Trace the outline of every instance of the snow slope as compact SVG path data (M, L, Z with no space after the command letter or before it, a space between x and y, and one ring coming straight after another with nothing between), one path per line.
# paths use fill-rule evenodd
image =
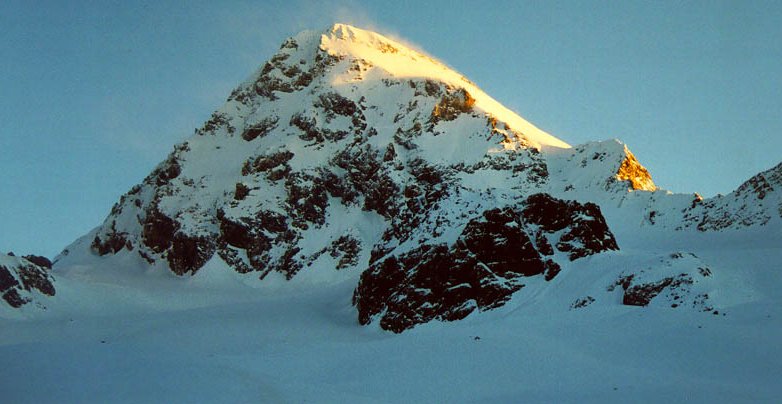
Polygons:
M180 279L144 280L147 307L128 308L115 293L100 298L104 308L88 314L74 307L35 321L5 322L0 331L0 384L7 402L433 402L550 402L554 401L605 402L725 402L774 401L780 393L776 377L782 369L778 340L782 332L778 270L755 270L781 258L778 249L759 248L735 250L695 250L700 259L721 264L711 269L734 271L718 283L726 292L737 278L752 285L749 299L728 308L725 316L659 307L634 307L615 304L620 297L603 289L613 275L637 263L636 258L622 254L593 261L559 279L556 291L537 295L521 294L504 307L456 322L426 324L401 334L392 334L375 327L358 327L353 308L344 297L354 286L346 282L329 288L300 289L295 278L287 294L246 286L216 287L210 271L203 271L185 281L187 288L175 288ZM570 309L568 303L592 284L597 286L596 302L582 309ZM91 281L80 284L84 291L95 290ZM126 292L139 290L130 283ZM607 275L594 277L597 270ZM190 308L174 308L186 303Z

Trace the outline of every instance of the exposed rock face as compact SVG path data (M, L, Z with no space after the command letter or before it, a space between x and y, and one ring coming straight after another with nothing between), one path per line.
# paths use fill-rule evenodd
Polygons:
M214 237L208 236L192 236L182 232L177 232L173 238L171 248L167 255L167 259L171 270L178 275L183 275L189 272L194 273L204 265L212 256L215 252L216 248Z
M476 309L487 310L503 305L512 294L523 287L523 278L545 274L548 281L561 270L554 258L556 252L566 253L571 260L605 251L619 249L597 205L558 200L546 194L537 194L528 198L521 209L509 207L486 210L478 217L469 220L454 244L426 244L398 256L391 256L375 263L363 274L352 299L359 310L359 322L366 325L378 315L381 328L398 332L435 319L449 321L461 319Z
M39 295L51 296L55 295L54 279L49 273L47 268L36 264L25 258L21 258L7 255L0 255L0 294L4 302L15 309L36 301L39 307L44 307L39 300ZM43 257L32 256L32 258L38 261Z
M658 263L643 269L626 271L612 284L608 286L608 291L621 290L622 294L622 304L632 306L648 306L654 303L660 306L669 306L673 308L689 306L697 310L710 312L714 310L710 302L709 293L712 289L713 275L711 268L701 261L698 257L691 253L676 252L661 258Z
M266 135L277 126L278 122L278 117L269 117L261 120L257 123L246 128L242 134L242 138L247 141L251 141L257 138L262 137Z
M47 269L51 269L52 267L52 262L47 257L34 255L24 255L23 258L40 267Z
M446 92L441 99L435 106L431 115L431 121L435 122L441 119L447 121L451 121L457 118L459 114L471 112L476 100L464 89L455 90L447 86Z
M628 181L630 184L633 190L638 190L653 191L657 189L647 169L641 165L632 153L625 147L627 157L622 162L616 174L617 179L621 181Z
M592 203L581 204L574 201L565 201L553 198L545 194L537 194L528 198L522 214L526 223L539 226L539 232L536 238L542 243L541 250L546 251L551 251L549 245L555 245L557 250L567 253L569 258L573 260L607 250L619 250L618 246L603 217L598 206ZM551 235L561 232L558 240L551 241Z
M555 176L560 174L567 191L572 190L588 190L597 194L607 192L611 194L621 196L629 191L653 191L658 190L647 169L640 164L636 158L624 144L617 140L608 140L599 142L592 142L576 146L552 156L561 172L554 172ZM574 166L581 170L573 170Z

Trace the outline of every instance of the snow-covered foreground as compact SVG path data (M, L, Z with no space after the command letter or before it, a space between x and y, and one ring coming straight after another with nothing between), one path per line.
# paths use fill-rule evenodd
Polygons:
M350 299L356 281L349 279L319 285L316 280L267 282L260 288L248 287L229 271L208 267L189 280L151 273L135 273L127 268L81 271L71 268L58 276L58 301L36 319L0 319L0 385L4 402L556 402L698 401L703 402L774 401L782 390L777 380L782 371L782 306L780 250L763 246L694 251L703 261L712 263L721 290L732 293L718 315L679 308L622 306L620 297L603 288L625 266L639 262L639 255L628 251L600 255L562 272L547 289L532 282L503 307L450 323L432 322L400 334L359 326ZM570 303L587 289L597 301L585 308L569 310Z

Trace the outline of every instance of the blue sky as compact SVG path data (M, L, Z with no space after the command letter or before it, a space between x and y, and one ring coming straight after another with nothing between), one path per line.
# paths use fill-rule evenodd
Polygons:
M334 22L344 22L403 38L457 69L498 100L548 132L572 144L611 138L621 138L650 170L658 186L677 192L698 192L706 196L729 192L754 174L782 162L782 3L722 1L688 2L584 1L444 1L308 2L304 1L222 2L26 1L6 0L0 3L0 224L0 250L53 256L69 243L100 223L121 194L137 183L174 147L188 136L226 99L231 89L273 54L284 38L306 28L324 28Z

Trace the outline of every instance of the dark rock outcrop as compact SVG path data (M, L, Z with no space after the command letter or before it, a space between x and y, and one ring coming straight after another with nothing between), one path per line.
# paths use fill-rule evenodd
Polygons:
M544 274L546 280L552 279L562 268L552 259L546 257L554 253L552 243L558 251L568 253L571 260L605 251L619 249L597 205L558 200L546 194L537 194L528 198L521 209L508 207L485 210L480 217L470 219L454 244L425 244L400 255L378 260L364 272L354 293L353 302L358 309L360 324L368 324L378 315L382 329L399 332L433 320L453 321L463 318L475 310L487 310L504 305L513 293L522 288L524 278Z
M40 267L47 269L52 269L52 262L47 257L35 255L24 255L23 258Z
M242 168L242 175L248 176L252 174L270 172L281 167L286 176L290 169L287 164L294 156L294 154L286 149L266 155L257 156L246 161Z
M56 292L54 285L54 279L49 272L47 267L35 263L27 259L6 255L0 256L0 293L5 303L14 308L18 308L35 301L36 297L33 293L35 291L47 296L54 296ZM30 256L33 260L45 263L36 256Z
M666 277L659 280L641 283L634 280L633 276L621 278L618 286L622 286L624 290L622 302L624 305L637 306L648 306L652 300L665 290L668 289L677 296L679 296L674 293L685 285L692 285L693 281L692 277L686 274Z
M610 231L597 205L593 203L582 204L574 201L566 201L553 198L546 194L537 194L528 198L522 214L526 223L537 225L545 233L554 233L565 230L555 244L557 250L568 253L570 261L606 250L615 250L619 249L614 237ZM550 247L541 246L541 250L548 251Z
M159 211L154 205L147 213L143 226L142 239L143 243L153 251L157 253L161 253L168 249L171 245L174 235L180 226L178 222Z
M212 256L215 252L216 248L214 238L210 236L192 236L180 231L173 236L171 248L168 252L167 259L170 269L178 275L183 275L187 273L193 274L205 264Z
M624 271L615 282L608 286L608 291L612 292L616 289L620 289L623 305L645 307L653 303L674 308L685 305L690 305L694 308L701 311L713 311L708 293L699 293L710 289L712 282L712 270L693 253L677 252L660 258L657 264L641 269Z
M247 141L251 141L257 138L261 138L268 134L272 130L277 127L278 122L279 118L275 116L273 117L268 117L263 119L259 122L253 125L246 128L242 134L242 138Z
M109 231L102 236L97 234L92 241L91 248L100 255L113 254L117 253L129 244L128 235L123 232L118 232L115 228L115 221L112 221L109 227Z

